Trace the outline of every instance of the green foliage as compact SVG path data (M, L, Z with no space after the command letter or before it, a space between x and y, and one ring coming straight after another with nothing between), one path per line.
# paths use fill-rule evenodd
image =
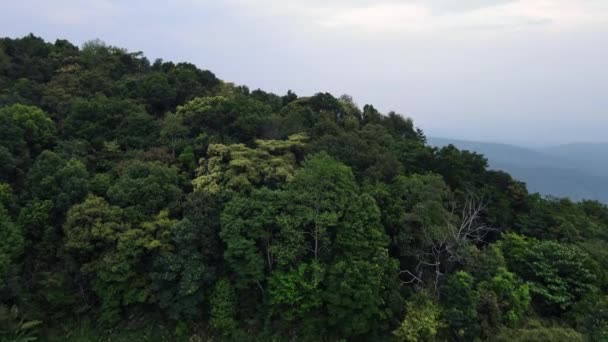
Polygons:
M170 148L174 154L176 150L180 150L185 143L189 131L188 127L184 124L184 120L183 116L173 113L167 113L164 118L161 127L160 133L160 137L163 143Z
M288 329L295 330L294 327L298 327L300 336L322 336L323 319L322 310L323 303L322 296L322 282L324 281L325 271L323 266L314 260L311 264L301 263L298 268L288 272L275 271L268 281L268 287L272 310L271 313L282 320Z
M13 193L12 189L10 185L5 183L0 183L0 204L4 209L9 208L9 209L14 207L16 203L16 199Z
M163 250L156 257L153 263L153 271L149 274L152 282L151 287L155 293L156 300L161 308L167 311L170 316L175 319L185 318L192 319L199 317L201 304L205 299L205 285L210 288L212 277L210 270L204 263L204 257L198 250L198 239L194 225L189 220L185 219L176 223L172 229L170 238L173 248L169 250Z
M192 147L191 146L187 146L178 157L179 160L187 171L193 171L196 167L196 161L194 151Z
M540 326L536 327L532 327L523 329L503 329L496 337L496 341L505 342L542 342L546 341L565 342L580 342L584 341L583 336L578 332L570 328L557 326L553 327L547 327Z
M337 162L323 152L312 156L305 161L302 168L298 170L293 179L287 186L283 201L287 204L280 221L282 228L283 243L288 244L288 249L277 249L277 261L280 266L296 265L300 258L307 254L315 260L330 261L333 252L331 239L335 234L341 218L346 215L346 210L357 189L351 170L343 164Z
M605 239L608 226L608 221L606 217L608 210L605 205L597 202L588 201L580 203L575 203L567 199L543 199L538 196L534 196L528 202L529 212L522 215L518 218L517 226L520 232L525 235L543 239L548 239L566 242L573 243L596 238Z
M37 107L19 104L5 107L0 107L0 130L2 133L0 136L0 162L2 162L0 169L0 181L16 181L15 185L21 187L23 175L33 159L44 149L52 146L56 138L56 129L55 124L51 119L48 114Z
M14 154L28 153L31 157L35 157L39 153L46 147L50 146L54 141L56 137L56 131L55 124L47 114L37 107L16 104L11 106L0 109L0 127L3 133L0 144L7 147Z
M244 142L250 142L255 138L260 136L262 129L262 124L270 115L271 108L252 98L240 95L232 95L228 96L216 96L197 98L177 108L177 114L182 117L186 126L190 128L190 135L195 136L203 132L207 132L216 137L222 142L229 142L233 140Z
M478 175L483 174L482 170L487 167L487 160L481 155L467 151L461 151L452 145L438 149L433 165L433 171L443 176L446 183L454 189L464 189L477 187L482 180Z
M24 205L19 214L17 222L23 228L23 232L31 247L26 255L27 262L44 266L54 262L57 256L57 252L61 244L61 233L60 229L52 224L53 218L53 202L49 200L40 201L36 199Z
M358 190L351 171L325 154L320 154L309 158L285 190L257 190L246 196L240 195L233 198L226 206L222 216L222 229L221 236L227 246L224 256L228 265L237 276L236 285L241 288L254 285L260 287L266 276L275 269L287 270L273 273L269 280L273 295L280 295L280 299L271 297L274 304L297 306L296 309L284 308L284 310L303 310L297 300L301 295L311 301L309 310L322 305L309 297L321 295L327 309L328 324L335 327L344 336L354 336L368 333L373 330L373 323L387 320L388 315L382 302L392 275L396 274L397 264L388 257L387 245L388 241L379 222L379 211L370 195L357 195ZM318 260L329 263L326 277ZM304 324L310 332L315 320L305 320ZM312 265L298 264L301 260L313 260ZM318 287L322 278L327 288ZM295 287L297 278L301 283Z
M479 299L477 310L480 323L481 335L488 338L496 334L496 328L503 326L515 327L525 318L528 311L531 299L529 285L525 284L514 274L501 267L491 279L478 283Z
M354 336L369 333L378 328L392 316L385 306L385 296L388 286L394 285L391 280L397 273L397 262L388 256L388 240L380 223L379 211L373 199L367 195L351 198L351 203L346 213L344 221L338 225L334 246L336 257L329 269L328 274L326 297L328 310L329 324L334 326L345 336Z
M196 190L212 193L228 190L243 192L251 191L256 186L276 186L289 180L295 172L297 164L296 156L300 153L306 139L306 135L291 135L287 141L261 140L256 141L257 149L249 148L242 144L231 145L211 144L207 152L207 158L200 161L200 166L197 170L197 177L192 181Z
M97 284L95 292L102 298L103 307L102 318L107 321L117 321L121 302L120 298L112 298L112 289L103 287L103 276L101 272L105 270L110 271L114 269L117 273L122 271L127 281L130 267L125 260L111 260L119 257L114 251L118 234L126 231L131 227L123 221L123 214L121 209L110 205L102 198L90 196L82 203L72 207L68 213L64 227L65 240L64 244L66 251L72 259L77 272L81 273L85 276L90 276Z
M576 246L560 244L552 241L545 241L528 238L513 234L508 234L501 243L501 247L509 268L530 284L530 291L536 308L550 314L558 314L564 312L585 295L597 291L596 264L590 259L589 255Z
M212 329L218 332L219 334L227 337L233 335L237 332L238 326L236 319L237 302L233 287L231 285L229 279L220 279L216 284L212 294L210 302L210 318L209 323Z
M221 196L215 196L202 192L195 192L189 194L183 204L184 218L191 222L196 232L196 240L200 246L199 250L204 256L206 260L209 260L208 266L216 268L222 264L223 256L223 246L219 234L221 230L220 221L220 217L225 198Z
M178 336L173 330L173 325L168 325L157 324L153 321L137 322L129 321L122 325L111 328L105 328L96 324L89 319L85 318L74 322L66 322L59 327L56 327L44 334L45 341L54 342L97 342L101 341L124 342L139 341L162 342L168 342L177 341L182 342L199 341L204 340L197 333L190 336ZM134 323L139 323L134 326Z
M106 173L96 173L92 178L90 184L90 190L94 195L102 196L106 194L112 182L112 178L110 174Z
M479 300L476 308L481 337L488 339L496 335L498 329L503 326L516 327L526 318L529 313L531 298L529 285L525 283L515 274L509 271L501 250L495 245L490 245L480 251L474 250L466 268L475 281L475 288L479 296Z
M454 219L445 205L451 200L452 195L450 190L439 175L431 174L420 175L415 174L410 176L398 176L389 184L378 184L371 190L376 200L382 208L382 221L391 237L392 247L399 256L406 256L413 252L410 247L414 245L424 248L434 241L431 240L440 236L440 232L444 230L446 223Z
M450 338L455 340L464 341L472 340L477 335L479 330L477 308L479 301L479 294L474 285L474 278L469 274L463 271L459 271L449 276L441 293L441 301L444 307L444 318L450 329Z
M328 282L326 296L329 325L337 328L333 333L337 336L356 336L369 333L374 329L376 324L386 320L382 307L382 300L381 295L385 277L384 267L379 262L383 261L378 259L371 261L342 259L333 263L328 271L327 282Z
M102 242L106 238L112 238L109 234L113 231L118 231L123 230L122 225L122 212L120 208L111 206L102 198L94 196L89 196L84 202L71 208L67 216L64 231L66 239L65 244L67 251L74 251L74 256L81 261L93 259L87 254L90 252L96 252L97 242Z
M65 212L74 204L82 201L87 194L89 189L89 179L90 177L85 165L80 161L76 159L65 160L55 153L51 151L46 150L39 155L31 169L28 175L28 179L33 197L38 200L51 200L54 204L55 210L59 212Z
M104 142L116 140L121 147L130 148L145 146L154 135L156 131L155 123L142 106L131 100L109 98L103 95L97 95L91 98L75 98L72 102L69 112L65 120L63 129L64 135L74 138L85 139L91 142L94 147L101 148Z
M406 307L406 315L401 323L393 333L398 341L409 342L428 342L435 341L438 333L444 326L442 319L442 314L440 305L433 300L427 293L418 293L408 300Z
M52 44L31 35L17 39L0 37L0 339L67 341L273 340L334 341L356 340L569 341L606 339L606 296L608 289L608 207L600 202L545 198L527 192L525 185L504 172L488 170L485 157L449 146L438 150L427 145L424 133L411 120L391 111L386 116L369 104L360 108L351 97L321 93L302 98L290 91L283 96L218 80L212 73L187 63L151 62L140 52L131 52L94 40L79 48L62 39Z
M111 201L123 207L128 207L133 209L137 213L143 213L149 215L153 214L164 208L170 208L176 204L182 196L181 183L177 168L169 167L158 162L151 162L133 161L117 167L116 172L118 177L112 186L108 189L107 194Z
M243 287L262 282L266 271L270 271L274 265L273 252L273 242L278 232L279 227L275 220L279 213L277 205L278 199L277 194L265 189L257 190L247 197L236 196L226 206L221 216L222 229L220 236L226 245L226 249L224 253L224 259L227 265L234 273L237 279L236 286Z
M0 205L0 289L3 289L7 284L8 278L15 272L18 265L17 260L24 251L25 243L22 228L11 220L8 212L3 205Z
M4 305L0 305L0 337L3 341L6 339L16 342L24 342L35 341L37 340L36 335L37 329L43 322L36 320L29 320L22 315L17 306L8 307Z
M168 218L166 210L151 220L134 226L125 220L125 215L119 207L111 206L102 198L90 196L81 204L74 206L68 213L64 229L66 250L71 255L81 274L91 279L94 292L102 301L102 319L110 323L118 320L121 307L139 303L146 303L152 301L151 289L146 274L140 273L146 261L153 253L171 250L170 237L176 225L175 221Z
M608 339L608 298L604 295L590 294L582 300L575 304L568 316L578 331L584 333L586 340L593 341L603 341Z

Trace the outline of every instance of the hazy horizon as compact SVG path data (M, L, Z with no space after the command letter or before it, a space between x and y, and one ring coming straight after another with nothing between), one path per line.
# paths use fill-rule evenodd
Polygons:
M452 140L466 142L489 144L507 145L534 150L541 150L553 147L562 147L576 145L586 145L590 146L595 145L608 146L608 140L590 141L555 142L529 141L505 141L481 139L471 139L464 137L443 136L424 134L430 139L437 139Z
M384 112L392 110L409 117L430 136L525 145L546 145L606 141L608 97L604 94L608 86L608 45L599 43L608 35L608 2L596 0L571 1L561 0L466 0L455 3L447 0L376 1L364 0L351 1L239 0L214 1L202 0L180 0L172 2L99 0L86 2L72 0L46 1L25 0L4 4L0 15L0 35L14 38L33 33L47 40L63 38L79 44L94 38L134 51L143 51L148 58L191 62L214 73L224 80L282 94L291 89L303 97L321 91L351 95L360 106L369 102Z

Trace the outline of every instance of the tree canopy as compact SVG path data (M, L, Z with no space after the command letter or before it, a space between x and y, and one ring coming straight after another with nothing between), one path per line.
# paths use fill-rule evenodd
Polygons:
M608 208L604 203L542 197L528 192L525 185L504 172L491 170L482 155L449 147L431 148L413 120L394 112L382 113L369 103L359 107L350 96L319 93L309 96L279 95L226 82L192 64L149 60L140 52L130 52L95 40L78 47L62 39L50 44L32 34L18 39L0 38L0 340L96 341L100 340L429 341L604 341L608 335Z

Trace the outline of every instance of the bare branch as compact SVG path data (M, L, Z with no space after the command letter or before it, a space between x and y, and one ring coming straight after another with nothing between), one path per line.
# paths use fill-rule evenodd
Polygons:
M485 243L484 239L492 231L497 230L482 223L482 214L487 208L488 204L486 200L469 191L459 209L455 205L451 206L450 215L445 218L445 226L431 236L429 229L422 229L422 233L426 249L417 250L410 254L418 262L414 268L417 275L409 270L400 271L399 276L405 275L409 278L405 280L401 284L410 284L414 283L418 286L424 286L426 278L431 288L435 291L439 285L440 280L449 264L457 263L462 264L466 262L465 245L472 243ZM456 212L460 213L458 218Z

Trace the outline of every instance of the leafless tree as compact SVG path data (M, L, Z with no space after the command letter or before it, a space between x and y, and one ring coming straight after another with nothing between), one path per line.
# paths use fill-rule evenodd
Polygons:
M413 269L401 270L402 284L414 284L418 288L430 287L431 291L436 291L440 280L448 266L455 263L464 264L468 255L466 247L473 243L483 243L488 234L497 229L487 226L481 219L483 213L487 208L487 201L471 192L468 192L463 203L459 206L452 204L452 210L445 220L445 224L438 230L431 232L427 229L422 229L424 247L415 251L412 255L417 263Z

